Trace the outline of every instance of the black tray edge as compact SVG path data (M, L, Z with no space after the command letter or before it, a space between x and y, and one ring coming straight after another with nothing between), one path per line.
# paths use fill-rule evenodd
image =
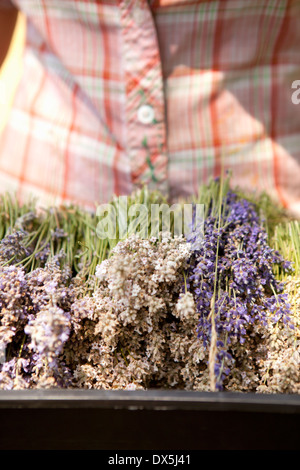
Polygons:
M156 390L136 390L132 391L120 390L52 389L44 390L33 389L35 390L0 390L0 409L17 408L87 408L124 409L135 410L139 409L166 410L203 410L248 412L295 413L300 413L300 395L286 394L265 394L230 392L203 392L178 390L174 391Z

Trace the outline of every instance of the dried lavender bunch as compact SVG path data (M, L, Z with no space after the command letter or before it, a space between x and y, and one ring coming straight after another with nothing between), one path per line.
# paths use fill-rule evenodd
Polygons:
M3 349L9 345L14 337L20 337L20 332L22 333L26 320L31 308L31 305L27 290L27 283L25 273L23 268L14 266L0 266L0 343Z
M32 250L26 246L26 240L28 233L22 229L20 230L14 230L6 235L0 242L0 263L3 264L12 263L16 264L32 253Z
M41 382L52 386L64 383L65 377L61 381L60 372L60 357L62 353L64 345L69 336L71 323L69 313L58 307L51 304L40 310L35 317L30 320L26 326L24 331L30 338L30 342L28 345L29 350L35 352L37 356L35 363L35 372L38 378L37 384L41 387Z
M26 370L29 360L21 356L20 351L22 350L25 340L25 336L24 329L33 309L28 292L28 287L25 270L21 266L0 266L0 344L3 355L1 359L3 362L0 366L0 388L9 389L20 387L28 389L29 385L22 377L22 371Z
M72 274L71 269L63 262L64 257L62 252L47 262L45 268L38 268L27 273L23 266L1 266L0 273L1 290L0 294L1 312L0 316L1 322L1 343L6 349L6 356L5 361L0 367L0 388L34 388L59 386L64 387L70 385L72 375L64 363L61 357L64 345L70 335L70 306L78 294L71 283Z
M201 243L201 248L193 250L187 275L188 288L194 295L199 315L198 334L207 348L211 348L210 364L213 389L222 389L226 378L234 366L235 360L233 351L237 343L241 349L248 337L256 334L258 324L266 328L269 321L277 322L282 321L288 325L290 321L290 308L286 296L283 292L283 285L277 281L273 272L274 265L278 265L284 270L289 270L291 267L280 254L268 245L267 235L252 204L245 199L241 199L231 190L220 201L218 210L209 209L204 224L204 237ZM196 229L187 240L196 247L198 234Z

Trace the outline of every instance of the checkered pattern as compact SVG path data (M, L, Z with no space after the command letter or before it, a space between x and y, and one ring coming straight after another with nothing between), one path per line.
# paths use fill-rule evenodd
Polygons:
M27 37L23 60L23 75L16 94L7 125L0 138L0 184L2 189L15 189L21 199L31 193L48 202L72 201L87 206L109 200L113 194L127 194L143 183L163 191L173 199L196 193L200 184L228 169L232 171L232 183L247 189L265 190L293 210L300 212L300 106L292 103L292 82L300 78L300 0L151 0L106 0L102 1L78 0L19 0L15 2L28 18ZM145 104L153 107L154 119L145 125L138 118L138 110Z

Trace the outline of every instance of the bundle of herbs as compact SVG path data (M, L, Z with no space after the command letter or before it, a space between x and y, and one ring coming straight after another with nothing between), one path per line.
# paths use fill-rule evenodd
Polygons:
M167 230L160 224L158 234L152 235L150 218L146 220L146 234L142 237L130 208L137 205L146 207L167 202L161 194L142 189L125 199L115 197L110 205L116 209L118 230L113 238L99 237L97 212L89 212L75 206L40 208L34 200L20 207L16 199L6 194L0 199L0 342L2 354L0 368L0 389L39 388L141 389L162 388L211 391L224 390L271 393L299 393L300 376L299 371L299 268L300 226L298 221L292 220L265 195L256 198L231 190L229 178L212 181L200 189L196 198L188 202L204 204L204 216L201 225L193 226L187 236L176 235L173 217ZM128 229L121 232L121 218Z

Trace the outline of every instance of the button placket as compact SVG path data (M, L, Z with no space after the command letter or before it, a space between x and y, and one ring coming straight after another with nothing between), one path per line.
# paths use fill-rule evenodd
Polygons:
M126 81L126 104L127 136L127 151L131 161L133 185L139 186L144 183L165 193L168 189L167 178L167 162L165 114L163 83L159 51L156 30L150 9L146 0L133 1L125 0L119 2L121 13L124 70ZM147 146L143 145L146 140Z

